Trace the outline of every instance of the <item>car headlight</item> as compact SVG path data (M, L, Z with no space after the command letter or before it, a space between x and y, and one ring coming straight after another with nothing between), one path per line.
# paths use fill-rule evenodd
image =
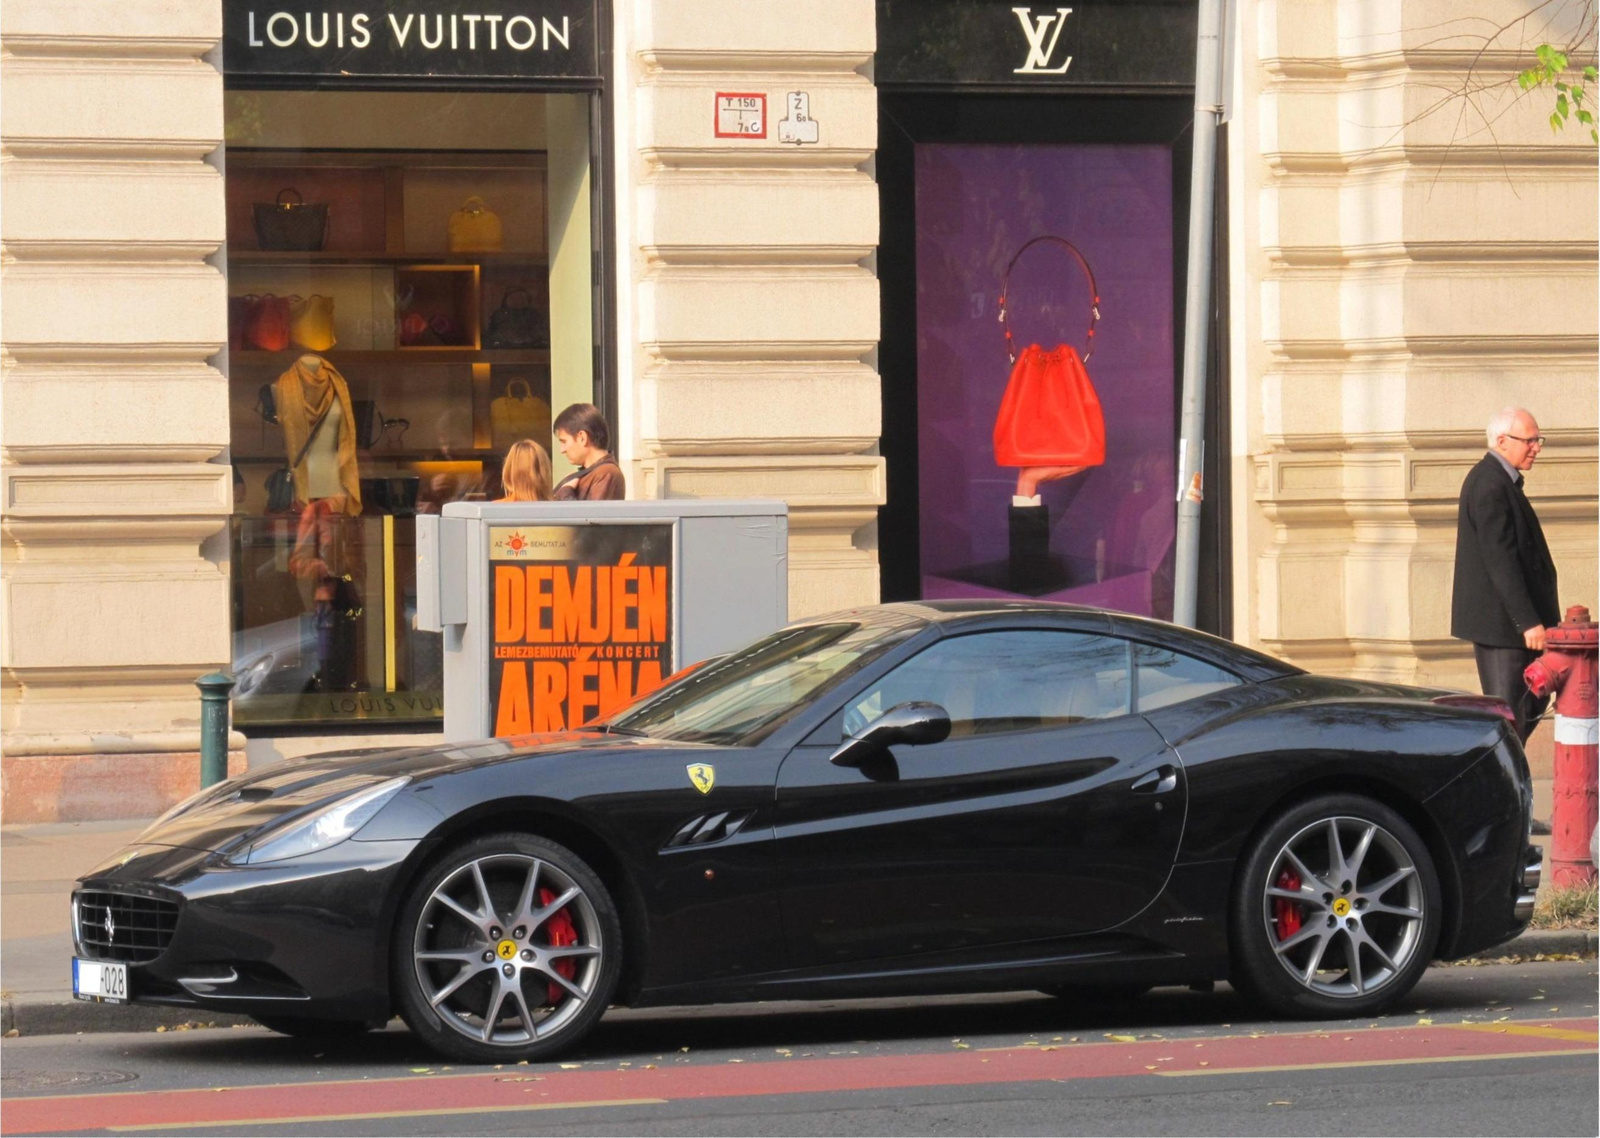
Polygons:
M384 805L410 781L410 776L403 776L346 794L312 813L270 830L250 845L227 858L229 865L255 865L279 861L331 847L351 837L378 813Z

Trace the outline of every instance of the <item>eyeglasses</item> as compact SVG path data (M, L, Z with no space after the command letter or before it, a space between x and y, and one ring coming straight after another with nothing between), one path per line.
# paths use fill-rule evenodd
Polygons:
M1546 436L1541 435L1527 438L1508 434L1503 436L1529 445L1542 447L1546 442Z

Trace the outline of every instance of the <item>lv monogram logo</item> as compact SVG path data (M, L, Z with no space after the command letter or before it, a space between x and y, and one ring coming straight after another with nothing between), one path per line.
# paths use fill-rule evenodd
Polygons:
M1055 9L1055 14L1034 17L1030 7L1014 7L1012 10L1019 20L1028 43L1028 51L1025 65L1014 70L1014 74L1065 74L1073 58L1067 55L1059 67L1050 68L1050 59L1054 53L1067 17L1073 9L1064 7Z

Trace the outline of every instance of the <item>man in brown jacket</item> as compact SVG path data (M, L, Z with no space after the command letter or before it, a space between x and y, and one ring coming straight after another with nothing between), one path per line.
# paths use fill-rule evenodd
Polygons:
M609 429L600 411L593 404L571 404L559 414L553 423L555 439L563 455L579 469L559 482L553 493L554 500L620 500L625 498L625 477L615 459L609 452Z

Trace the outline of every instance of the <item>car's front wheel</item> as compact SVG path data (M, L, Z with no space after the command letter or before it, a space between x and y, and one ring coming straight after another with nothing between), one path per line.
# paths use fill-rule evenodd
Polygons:
M1328 1018L1369 1015L1403 997L1416 984L1431 959L1439 933L1441 901L1437 875L1425 843L1399 813L1362 795L1328 795L1297 804L1271 825L1250 849L1235 892L1231 922L1234 985L1282 1014Z
M411 889L397 922L393 955L399 1011L411 1029L437 1050L456 1059L489 1062L546 1057L571 1045L591 1028L605 1010L620 975L622 935L616 905L598 875L576 854L554 843L523 834L499 834L460 845L438 860Z

